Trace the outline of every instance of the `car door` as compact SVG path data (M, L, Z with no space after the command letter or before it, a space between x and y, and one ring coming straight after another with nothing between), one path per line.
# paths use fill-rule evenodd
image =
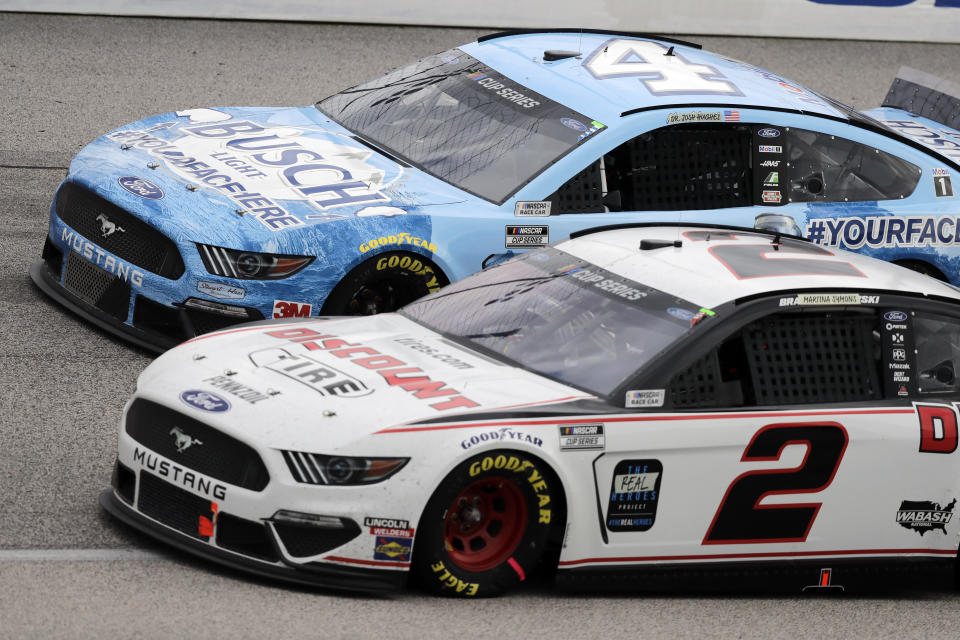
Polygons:
M956 554L959 529L952 514L959 494L957 467L957 407L960 365L960 316L922 310L891 296L857 296L858 304L826 307L817 295L791 294L753 304L764 309L723 336L688 353L682 366L662 388L634 391L662 407L606 424L606 449L593 462L600 533L587 561L567 555L561 567L630 565L640 570L658 566L745 561L775 563L807 561L827 567L834 561L887 561L905 554L950 560Z

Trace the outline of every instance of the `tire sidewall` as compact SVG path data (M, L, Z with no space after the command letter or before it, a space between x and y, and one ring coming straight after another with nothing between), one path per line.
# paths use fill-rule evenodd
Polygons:
M378 283L391 282L402 287L403 290L411 293L409 300L401 300L398 306L402 306L412 300L437 290L449 282L441 270L429 259L418 254L402 251L390 251L375 256L358 265L344 276L327 297L322 306L321 315L351 315L349 305L355 294L364 286Z
M441 595L456 597L486 597L498 595L521 581L520 570L527 578L535 571L545 552L554 516L557 512L555 479L552 472L544 462L521 451L513 450L492 450L474 456L455 467L440 483L426 506L420 521L412 562L412 567L419 584L429 591ZM443 527L447 510L461 491L478 480L497 477L512 480L525 498L527 522L522 538L508 560L486 571L474 572L462 568L453 561L446 548Z

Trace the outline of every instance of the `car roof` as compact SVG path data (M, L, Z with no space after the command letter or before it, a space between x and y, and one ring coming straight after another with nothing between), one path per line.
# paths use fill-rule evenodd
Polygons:
M678 44L675 40L586 31L582 33L544 32L525 33L507 32L515 35L489 36L459 48L506 76L609 127L615 126L622 113L637 109L691 105L760 106L814 113L846 119L845 115L805 88L782 77L754 66L699 49L697 45ZM655 42L672 51L677 60L710 67L721 74L738 89L742 95L708 93L654 95L636 75L599 79L585 65L593 54L601 55L605 46L618 39ZM543 62L546 50L575 51L583 55L552 62ZM623 62L640 62L636 57L627 56Z
M582 232L572 239L558 243L556 248L592 263L615 274L641 283L709 309L746 297L778 293L791 294L800 290L845 290L858 292L893 291L960 300L960 291L948 284L893 264L856 253L822 247L804 240L765 232L699 225L646 225ZM822 274L770 275L777 260L828 263L842 273ZM736 252L728 247L740 247L740 255L746 255L755 267L759 264L762 275L743 277L734 273ZM645 242L658 248L640 249Z

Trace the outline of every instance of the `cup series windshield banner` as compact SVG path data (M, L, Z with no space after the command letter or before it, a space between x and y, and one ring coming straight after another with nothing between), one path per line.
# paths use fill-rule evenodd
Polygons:
M546 25L574 25L588 28L666 34L693 34L938 42L960 43L960 0L670 0L602 0L595 2L557 2L553 0L529 0L519 5L513 0L408 0L385 3L380 0L209 0L200 3L192 0L0 0L0 10L117 15L251 19L506 28L542 28Z

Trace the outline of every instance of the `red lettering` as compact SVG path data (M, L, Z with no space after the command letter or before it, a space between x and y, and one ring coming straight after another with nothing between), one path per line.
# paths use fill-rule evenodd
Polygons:
M458 396L447 401L429 405L439 411L460 407L468 408L480 406L478 404L462 396Z
M354 343L350 343L342 339L336 338L333 339L331 335L331 339L327 339L323 341L323 348L327 350L336 349L340 347L351 346L359 346Z
M958 439L958 425L956 409L948 405L917 404L916 409L919 419L921 433L919 451L933 453L952 453L957 449Z
M379 352L369 347L354 347L350 348L339 349L331 352L331 354L341 358L345 358L354 353L363 353L373 355L379 355Z
M392 357L383 355L377 355L373 357L354 359L353 362L365 368L372 369L377 369L387 367L402 366L406 364L404 362Z
M322 337L320 333L307 328L293 328L266 332L266 335L277 338L294 340L296 338L307 338L314 339L318 337Z
M431 380L428 378L423 378L425 379L401 383L400 387L411 392L415 391L414 395L418 398L429 398L441 396L457 394L458 393L455 389L445 388L446 383Z
M397 374L404 373L422 373L422 369L415 367L409 367L401 369L395 369L379 371L378 373L386 380L389 385L394 386L404 383L405 381L420 380L429 380L429 378L425 376L413 376L401 377Z

